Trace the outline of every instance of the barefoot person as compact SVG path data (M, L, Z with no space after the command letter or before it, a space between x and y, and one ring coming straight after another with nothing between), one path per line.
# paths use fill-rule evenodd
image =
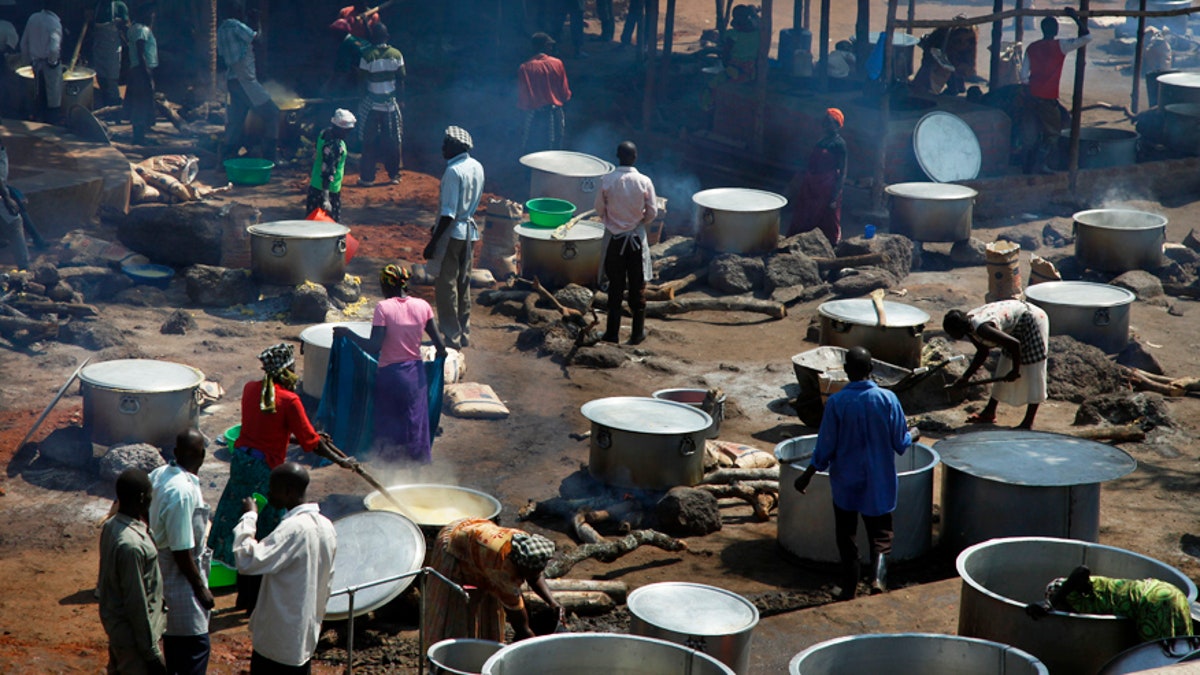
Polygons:
M954 339L968 338L978 350L970 365L953 386L968 386L971 376L984 365L992 348L1002 349L994 374L1004 380L993 384L988 403L982 411L969 417L967 423L995 423L998 403L1016 406L1027 405L1025 416L1018 428L1031 429L1040 403L1047 399L1047 348L1049 336L1049 319L1042 309L1018 300L1004 300L982 306L965 313L959 310L950 310L943 319L943 330Z

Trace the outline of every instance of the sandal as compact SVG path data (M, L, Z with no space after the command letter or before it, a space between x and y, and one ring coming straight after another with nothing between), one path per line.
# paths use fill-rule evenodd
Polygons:
M966 419L966 423L971 424L994 424L996 420L995 416L985 417L980 413L970 414Z

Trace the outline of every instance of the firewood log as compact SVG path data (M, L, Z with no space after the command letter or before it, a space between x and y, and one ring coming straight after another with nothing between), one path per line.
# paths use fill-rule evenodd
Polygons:
M587 511L580 511L573 516L572 522L576 538L586 544L593 544L603 542L604 538L587 522Z
M779 481L779 467L773 467L765 469L719 469L705 475L701 483L706 484L725 484L744 481L769 480Z
M1172 283L1163 283L1164 292L1168 295L1186 298L1195 299L1200 298L1200 285L1188 285Z
M1101 425L1067 430L1065 434L1081 438L1093 440L1105 440L1117 442L1139 442L1145 440L1146 432L1136 425L1112 426Z
M523 302L532 291L520 290L489 290L482 290L476 297L476 302L483 306L492 306L507 301L512 301Z
M595 591L552 591L554 599L569 613L581 616L598 616L606 614L615 609L617 603L606 593ZM548 605L538 596L531 591L523 592L523 600L530 612L541 612L549 609Z
M617 602L623 604L628 594L628 586L624 581L561 578L548 580L547 585L552 592L581 591L604 593Z
M81 303L56 302L45 300L38 300L26 298L14 298L9 303L14 307L27 312L64 314L76 317L89 317L98 316L98 310L95 306Z
M0 316L0 335L14 342L21 343L26 343L44 339L51 339L57 337L59 329L58 323L38 321L26 318L16 317Z
M544 576L548 579L559 578L568 573L574 566L587 559L594 559L609 564L643 545L649 545L671 552L682 551L688 548L686 542L653 530L636 530L623 537L599 543L583 545L556 555L545 569Z
M722 312L737 311L764 314L776 319L786 318L787 312L786 306L780 303L746 296L714 297L681 297L674 300L646 302L646 317L659 319L674 315L697 311L715 311ZM608 294L597 292L593 300L593 306L607 306Z
M770 519L770 512L778 503L777 486L774 494L768 494L739 483L725 485L711 485L705 484L697 485L695 488L708 492L718 499L725 498L734 498L745 502L753 508L755 518L762 523ZM764 504L764 494L767 498Z
M657 285L646 287L645 295L648 301L674 300L677 293L681 293L691 286L706 279L709 272L709 265L705 266L681 278L667 281Z

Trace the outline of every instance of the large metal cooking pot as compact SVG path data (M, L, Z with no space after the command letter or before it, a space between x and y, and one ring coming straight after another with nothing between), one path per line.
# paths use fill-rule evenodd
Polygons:
M1040 661L1022 650L995 642L949 635L909 633L903 634L861 635L837 638L817 644L796 655L789 663L789 675L842 675L852 673L919 673L927 675L946 675L964 673L975 675L1047 675L1049 671Z
M1018 430L996 430L958 434L935 444L943 463L941 546L955 550L996 537L1021 536L1051 536L1097 542L1099 531L1100 483L1126 475L1136 469L1135 459L1119 449L1096 441L1052 433Z
M426 540L416 523L399 514L385 511L367 511L352 514L334 521L337 545L331 589L337 591L416 571L423 565L426 552ZM357 617L380 608L401 594L414 581L414 576L390 582L358 589L354 594L353 615ZM326 605L325 620L340 620L349 618L351 614L349 593L329 596Z
M836 546L829 473L825 471L815 473L806 494L802 495L792 488L793 483L806 470L816 446L817 434L788 439L775 446L775 455L780 465L780 486L777 535L781 548L801 559L833 563L840 562L840 557ZM932 513L934 469L941 462L938 453L925 444L913 444L904 455L895 458L898 481L897 506L893 516L894 542L892 556L893 560L911 560L927 553L932 546ZM858 543L862 558L866 562L869 551L865 531L859 528Z
M1050 335L1068 335L1080 341L1097 347L1110 354L1121 351L1129 342L1130 307L1137 297L1130 290L1107 284L1073 281L1051 281L1027 287L1025 294L1028 301L1044 310L1049 318Z
M359 322L335 322L318 324L304 329L300 334L303 363L301 389L304 393L317 399L322 397L333 339L333 328L340 326L348 327L356 334L364 338L369 338L372 331L371 322L361 321Z
M1067 576L1078 565L1088 565L1094 575L1133 579L1157 578L1177 586L1193 602L1198 590L1186 575L1162 562L1124 549L1065 539L1034 537L993 539L968 548L957 557L957 570L963 580L957 634L992 640L1024 650L1040 660L1056 675L1093 675L1112 657L1138 642L1131 618L1053 612L1042 620L1032 621L1025 613L1026 604L1043 601L1046 585L1055 578Z
M889 196L890 231L920 242L955 242L967 240L971 237L974 201L978 194L976 190L965 186L948 183L911 182L889 185L884 190Z
M64 73L63 80L62 110L67 111L74 105L79 105L89 110L93 108L94 98L94 85L95 71L90 68L77 66L71 71ZM16 70L24 85L24 94L30 107L34 105L36 94L36 80L31 66L22 66Z
M484 663L483 675L734 675L734 671L716 659L702 652L664 640L630 635L603 633L579 633L541 636L510 644Z
M1152 270L1162 266L1162 249L1165 238L1166 217L1153 213L1123 209L1094 209L1078 212L1073 215L1075 236L1075 257L1087 268L1102 271L1118 273L1138 269Z
M726 396L723 392L713 401L709 402L708 395L709 389L675 388L673 389L664 389L653 392L652 396L658 399L683 403L702 410L710 415L713 421L706 433L706 438L718 438L721 424L724 418Z
M1164 133L1167 147L1173 152L1180 155L1195 155L1200 154L1200 103L1177 103L1164 106Z
M579 212L587 211L593 207L601 178L614 170L614 165L597 157L579 152L552 150L523 155L519 160L521 164L531 169L530 198L547 197L567 200L576 206Z
M388 486L388 492L407 509L426 535L437 533L441 528L453 521L464 518L473 518L493 520L499 515L502 505L495 497L480 491L460 486L440 484L410 484ZM396 511L390 502L378 491L373 491L362 498L365 508L374 511Z
M1098 675L1124 675L1146 671L1186 661L1196 661L1200 655L1200 636L1166 638L1144 643L1130 648L1114 657L1099 671Z
M741 188L714 188L693 194L693 201L697 208L696 244L715 251L747 254L756 253L766 253L774 250L778 243L781 210L789 203L783 196L760 190Z
M860 346L867 348L875 359L906 368L920 367L924 325L931 318L926 312L910 305L888 301L882 302L887 325L879 327L877 314L872 300L863 298L828 301L821 304L818 309L820 324L820 345L849 348Z
M664 490L679 486L697 485L703 477L703 461L706 433L712 423L712 418L702 411L685 404L645 397L610 397L591 401L581 406L581 412L591 423L589 470L594 477L608 484L620 487L653 490Z
M147 443L169 451L173 449L177 435L189 428L197 428L199 411L198 388L204 379L204 374L196 368L172 362L146 359L123 359L90 364L82 369L80 376L83 401L84 428L93 444L114 445L122 443Z
M593 288L597 285L602 249L604 225L596 221L580 221L567 231L561 239L551 237L556 230L551 228L536 228L519 225L513 228L519 237L521 269L522 277L529 279L537 278L546 288L557 289L572 283Z
M1080 128L1079 169L1095 169L1130 165L1136 163L1138 146L1140 135L1134 130L1096 127ZM1069 161L1070 129L1061 130L1058 142L1059 158L1059 166L1065 169Z
M627 604L631 617L630 632L635 635L667 640L707 653L733 669L739 675L746 675L749 671L750 650L753 631L759 620L758 611L754 604L739 595L717 587L685 582L662 582L640 587L628 595Z
M489 658L504 648L504 644L488 640L472 639L447 639L430 646L426 654L430 675L478 675L482 672L483 666Z
M320 284L340 283L345 275L346 236L350 230L346 226L331 222L299 220L290 220L251 225L247 229L251 236L251 265L253 274L259 282L278 285L297 285L309 281Z
M1181 71L1163 74L1157 78L1159 87L1158 104L1161 108L1175 103L1200 103L1200 72L1194 71Z

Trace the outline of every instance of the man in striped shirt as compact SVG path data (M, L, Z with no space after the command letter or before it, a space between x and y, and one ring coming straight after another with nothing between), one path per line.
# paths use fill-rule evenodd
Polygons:
M400 183L401 149L403 126L401 110L406 72L402 52L387 44L389 36L386 26L381 22L371 26L372 47L364 51L359 67L363 73L366 85L366 95L360 109L365 118L360 127L362 150L359 186L374 186L377 164L382 162L392 185Z

